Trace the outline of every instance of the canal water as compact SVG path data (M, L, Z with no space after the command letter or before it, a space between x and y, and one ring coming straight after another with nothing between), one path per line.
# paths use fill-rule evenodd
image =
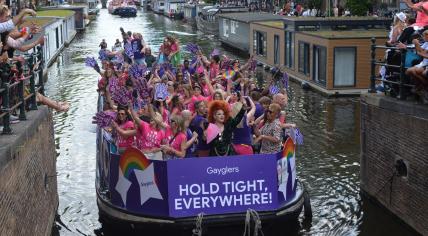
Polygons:
M222 49L215 37L199 32L192 26L151 13L139 12L136 18L125 19L110 15L103 8L97 20L91 23L84 34L79 34L70 46L64 50L58 61L50 67L48 73L49 79L46 86L46 94L51 98L70 102L72 108L66 113L54 113L56 150L58 154L57 161L59 205L57 218L54 228L54 235L120 235L153 235L141 232L114 232L98 222L98 213L95 190L96 126L91 123L92 117L96 111L97 96L96 89L99 76L92 70L84 66L84 59L88 56L96 56L100 39L106 39L110 46L120 35L119 27L132 31L141 32L145 39L156 51L166 34L172 34L178 37L183 45L187 42L197 42L208 53L214 48ZM304 135L304 145L298 148L297 157L298 175L310 193L313 212L312 222L305 221L302 216L298 225L288 226L272 231L268 235L412 235L404 227L381 209L362 199L359 193L359 156L360 150L359 139L360 107L358 98L328 99L315 92L302 90L297 83L291 83L287 121L297 123ZM232 231L226 229L220 234L225 235L243 235L243 229ZM225 51L230 55L236 57L232 51Z

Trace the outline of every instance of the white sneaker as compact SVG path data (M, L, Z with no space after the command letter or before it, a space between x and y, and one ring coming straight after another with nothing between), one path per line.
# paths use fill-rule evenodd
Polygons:
M13 115L10 115L10 123L13 124L19 123L20 121L18 117Z

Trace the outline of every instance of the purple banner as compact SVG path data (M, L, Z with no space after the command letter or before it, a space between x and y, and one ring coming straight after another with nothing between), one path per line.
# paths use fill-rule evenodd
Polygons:
M172 160L168 161L168 187L169 215L173 217L181 217L194 216L202 212L206 214L218 214L244 212L249 208L259 211L273 210L277 208L278 186L277 175L276 171L277 155L254 155L250 156L230 156L226 158L196 158L181 160Z

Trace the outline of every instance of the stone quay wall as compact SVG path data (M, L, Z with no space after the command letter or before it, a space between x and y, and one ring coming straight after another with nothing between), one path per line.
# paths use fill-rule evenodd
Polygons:
M51 235L52 226L54 221L58 203L56 168L56 159L53 124L51 112L45 106L39 106L37 111L31 111L27 113L27 119L11 126L13 130L13 134L9 135L0 135L0 235L40 235L47 236Z
M428 235L428 226L427 222L428 216L428 105L418 105L412 102L401 101L388 97L377 95L368 94L361 97L361 170L360 175L362 192L383 206L422 235Z

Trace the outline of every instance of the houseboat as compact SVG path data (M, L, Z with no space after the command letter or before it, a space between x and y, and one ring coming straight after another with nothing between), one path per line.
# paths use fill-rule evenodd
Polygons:
M69 33L67 27L67 22L61 17L50 17L40 16L36 17L26 18L24 22L20 27L28 27L34 24L43 29L42 33L44 38L44 45L42 45L43 54L42 54L44 62L43 64L44 68L44 77L47 71L45 69L52 65L55 61L57 57L66 45L66 37L73 37ZM28 42L30 43L34 40L36 40L40 37L37 35ZM75 13L71 11L69 14L73 15ZM62 12L59 14L63 15L66 13ZM24 52L16 51L19 54ZM55 14L51 12L50 14ZM68 38L70 41L72 39ZM31 53L31 50L28 52Z
M103 224L116 225L123 223L146 226L170 227L177 229L187 229L194 226L198 217L202 226L219 227L226 225L245 225L247 215L257 216L256 222L276 223L286 228L288 222L295 222L304 206L306 215L310 215L310 207L309 198L297 176L296 167L296 145L291 137L287 138L283 146L283 151L273 154L262 154L247 156L209 157L205 158L189 158L165 160L150 160L142 152L135 148L128 148L120 154L110 131L97 127L96 190L100 219ZM99 97L98 110L102 111L103 98Z
M86 6L80 5L74 6L76 5L62 5L58 6L54 6L42 7L41 10L69 10L74 11L75 15L74 14L75 24L75 29L79 31L85 30L88 23L89 23L88 16L88 7Z
M197 26L200 31L210 34L218 34L219 32L219 22L218 15L224 13L248 12L248 8L244 7L234 6L220 6L216 5L214 6L206 6L201 9L196 18Z
M70 10L48 10L44 11L38 11L37 14L40 17L51 17L59 19L63 21L63 23L59 28L58 30L61 36L60 38L63 39L65 46L68 46L75 37L76 33L75 22L75 12Z
M219 39L222 43L226 45L240 50L245 53L249 53L250 47L250 22L262 22L266 21L279 20L283 19L283 16L268 13L260 12L245 12L243 13L232 13L222 14L218 15L219 23L218 27L219 29Z
M159 14L163 14L165 9L165 1L163 0L156 0L152 2L153 7L152 8L153 12Z
M89 9L87 11L88 19L92 21L92 20L96 19L96 17L98 14L99 13L98 2L97 0L73 0L72 6L85 6Z
M370 68L370 54L371 38L375 38L380 41L386 41L388 33L387 29L391 23L391 19L360 17L324 18L305 17L286 17L282 20L250 23L250 49L249 53L254 54L257 60L270 67L278 67L288 74L291 78L306 84L328 96L347 95L358 95L369 88Z
M179 19L177 20L183 19L183 14L184 16L183 10L183 6L185 2L185 0L165 0L165 6L164 15L165 15L170 18Z

